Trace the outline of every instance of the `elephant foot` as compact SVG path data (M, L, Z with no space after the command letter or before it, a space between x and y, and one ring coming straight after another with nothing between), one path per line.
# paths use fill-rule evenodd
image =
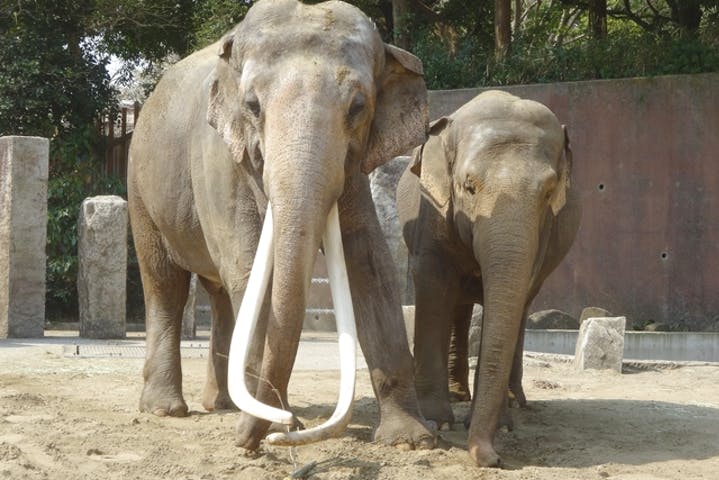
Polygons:
M235 445L249 451L255 451L259 448L261 441L267 434L271 424L268 421L257 418L242 411L236 429L236 438Z
M449 385L449 396L450 402L463 402L471 400L471 395L468 386L458 382L450 380Z
M493 448L492 443L490 440L475 441L470 440L469 455L479 467L485 467L502 468L502 461L500 457Z
M436 425L431 421L422 420L406 414L389 416L387 415L382 415L382 419L374 434L374 440L403 450L424 449L432 449L436 447L437 441Z
M237 410L237 408L227 392L219 393L216 391L209 392L206 390L203 395L202 405L207 411L224 410Z
M188 416L189 412L187 405L181 395L158 395L146 386L142 394L140 402L140 411L152 413L157 416L164 416L183 417Z
M520 408L526 408L527 404L527 400L521 384L521 382L517 383L509 384L509 395L510 403L514 403L518 404Z
M503 408L499 419L498 426L498 430L505 432L510 432L514 430L514 425L512 417L508 407Z
M440 430L450 429L453 424L455 419L450 405L449 400L444 401L424 395L419 397L419 404L420 410L425 419L430 420L436 423Z

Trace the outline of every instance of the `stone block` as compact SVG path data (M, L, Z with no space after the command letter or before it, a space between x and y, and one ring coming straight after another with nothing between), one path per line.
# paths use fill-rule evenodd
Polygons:
M403 239L396 206L396 191L399 180L411 158L407 156L399 156L379 167L370 174L370 186L377 216L398 274L402 304L414 304L414 287L408 269L408 252Z
M47 213L47 190L49 142L46 138L9 136L0 138L0 338L42 337L44 333L45 309Z
M412 353L414 348L415 314L415 305L403 305L402 307L403 315L409 348Z
M469 330L468 349L468 356L473 357L479 356L478 355L481 337L481 332L483 313L483 307L476 303L473 308L471 321Z
M579 322L572 316L562 311L553 309L535 312L528 316L526 324L526 329L560 329L577 330L579 327Z
M127 260L127 202L118 196L98 196L85 199L81 205L78 226L78 294L80 325L80 336L86 338L124 338L126 329L126 282Z
M612 370L621 373L624 345L624 338L626 322L626 317L597 317L588 319L580 326L575 352L574 364L576 369L581 370L593 369Z
M182 339L191 340L196 338L196 308L197 286L197 275L193 273L191 276L187 300L183 312L181 336Z

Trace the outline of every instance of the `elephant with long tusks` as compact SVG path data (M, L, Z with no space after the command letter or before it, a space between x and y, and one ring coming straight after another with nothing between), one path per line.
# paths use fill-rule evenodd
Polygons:
M328 257L342 353L341 391L336 412L321 428L269 436L274 443L296 444L336 435L348 423L354 388L355 335L366 357L381 415L374 439L390 444L422 448L434 447L435 433L420 414L401 309L397 276L372 203L367 172L424 140L427 129L427 99L421 62L408 52L383 43L372 22L353 6L336 1L307 6L294 0L260 0L250 8L244 20L221 40L173 65L164 75L145 104L133 135L128 172L129 209L146 302L147 351L140 409L160 415L184 416L189 412L182 393L179 340L182 311L191 272L196 272L210 296L212 312L211 349L202 404L207 410L240 407L237 445L256 450L272 423L297 424L287 407L287 387L299 342L312 268L321 243Z

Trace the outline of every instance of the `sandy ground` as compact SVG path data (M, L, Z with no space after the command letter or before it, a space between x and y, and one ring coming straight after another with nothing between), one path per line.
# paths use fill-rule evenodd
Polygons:
M136 410L141 388L142 358L89 358L73 355L73 339L66 338L33 346L16 341L0 341L0 479L265 479L284 479L297 468L314 461L318 463L307 479L525 479L530 480L597 479L650 480L659 479L719 479L719 364L674 366L656 365L630 368L623 374L573 372L572 365L555 357L529 354L525 357L525 388L531 405L526 409L513 409L515 431L498 433L497 446L508 467L503 470L475 468L466 452L466 431L458 424L455 430L441 433L440 447L431 451L406 451L371 443L372 431L377 422L377 408L366 369L359 372L353 422L344 437L294 449L265 446L258 455L248 456L232 445L237 412L205 413L199 403L205 368L205 358L183 358L185 396L193 413L187 419L159 418ZM338 376L335 371L324 371L324 351L334 351L333 344L318 342L315 349L300 350L305 362L292 376L290 399L298 416L308 425L316 425L331 414L337 394ZM468 409L468 404L455 404L455 413L460 419Z

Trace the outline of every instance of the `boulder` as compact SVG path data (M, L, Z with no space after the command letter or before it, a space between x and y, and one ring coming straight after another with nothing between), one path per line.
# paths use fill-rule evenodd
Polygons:
M579 323L580 325L589 318L613 317L613 314L607 310L600 307L589 306L584 308L581 313Z
M369 175L371 192L379 222L397 270L399 279L402 304L414 304L414 290L408 270L408 252L404 242L400 227L396 204L396 191L399 180L411 158L407 156L398 156L376 169Z
M483 311L483 307L476 303L473 308L471 321L469 330L468 351L469 357L475 357L478 355L481 336L481 331Z
M535 312L528 316L526 327L528 329L562 329L575 330L579 328L579 322L572 316L562 311L554 309L546 310Z
M611 370L621 374L622 365L626 322L626 317L600 317L598 318L589 318L581 325L576 345L574 363L576 369L581 371L589 369Z

